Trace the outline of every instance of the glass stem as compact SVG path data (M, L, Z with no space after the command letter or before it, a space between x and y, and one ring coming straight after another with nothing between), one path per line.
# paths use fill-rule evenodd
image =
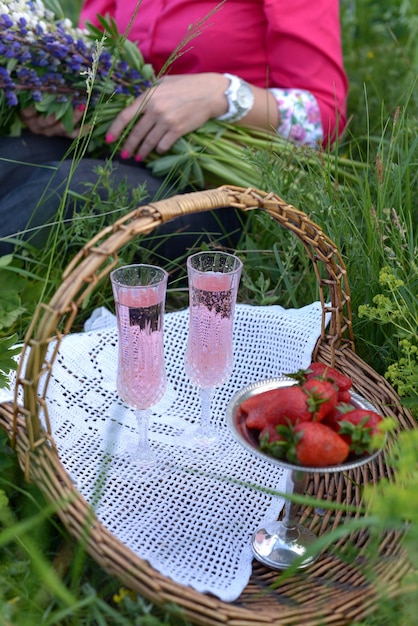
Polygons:
M212 399L213 395L213 388L205 388L201 387L200 390L201 407L200 430L203 435L209 432L210 428L211 408Z
M136 412L138 434L137 457L135 460L137 464L143 467L148 467L154 465L156 461L155 454L150 446L148 433L149 421L151 413L150 409L137 409Z
M292 470L288 472L286 483L286 493L293 494L303 494L306 486L307 478L307 473L302 471ZM284 526L285 526L289 529L293 529L297 524L297 510L299 506L298 504L290 500L286 500L285 511L284 517L282 521Z
M201 410L200 419L193 438L199 447L208 447L213 445L217 440L216 432L210 427L211 411L211 406L214 389L212 388L200 388Z

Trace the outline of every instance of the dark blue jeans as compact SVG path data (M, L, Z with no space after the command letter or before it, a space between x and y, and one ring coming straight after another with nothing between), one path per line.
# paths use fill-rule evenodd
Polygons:
M63 194L69 181L71 191L85 195L89 185L98 183L97 166L105 166L106 160L85 158L74 171L70 152L71 141L65 138L47 138L26 132L17 138L0 138L0 256L13 251L15 238L21 238L39 246L46 240L48 232L47 224L56 218ZM198 213L176 219L158 229L158 235L171 235L158 247L158 254L168 259L175 259L183 254L197 242L207 238L206 234L213 238L222 238L229 246L237 241L242 221L232 209L221 209L215 212ZM133 161L122 161L112 160L111 182L114 187L125 179L130 189L146 183L147 196L143 202L168 197L176 193L176 189L166 185L164 180L153 175L148 169ZM65 218L72 217L74 210L74 201L65 208ZM105 199L107 194L106 189L98 184L97 189L100 196ZM236 233L225 240L225 233Z

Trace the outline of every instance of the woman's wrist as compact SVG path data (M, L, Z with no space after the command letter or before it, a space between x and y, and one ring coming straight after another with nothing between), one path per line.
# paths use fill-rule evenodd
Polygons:
M245 81L237 76L225 72L224 77L228 79L229 83L228 88L224 91L224 95L227 101L228 107L227 111L216 118L217 120L233 123L239 121L248 115L248 113L253 109L255 98L251 86Z

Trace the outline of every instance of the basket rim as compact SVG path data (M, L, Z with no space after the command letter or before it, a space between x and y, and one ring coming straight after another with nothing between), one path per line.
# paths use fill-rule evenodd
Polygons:
M140 207L103 230L84 246L65 270L62 282L49 303L40 303L26 336L16 382L14 402L0 405L0 425L5 428L17 450L19 461L28 479L36 481L48 499L63 499L66 504L58 513L74 536L85 541L87 551L111 574L116 576L156 604L177 603L194 623L202 626L228 624L232 626L258 624L300 626L301 615L308 626L319 626L324 623L347 625L357 616L371 612L376 604L376 590L364 586L361 572L355 572L348 583L342 583L333 563L321 561L314 571L318 579L332 571L335 579L330 585L329 608L324 607L325 598L315 586L317 597L311 597L309 590L301 608L286 600L262 611L254 598L273 580L265 569L258 570L247 592L239 602L228 604L168 580L138 558L134 558L98 521L92 518L90 508L76 489L61 464L49 423L46 390L61 339L69 332L82 302L118 262L118 251L127 242L178 216L227 206L245 211L260 209L267 211L282 227L290 231L301 240L313 264L318 283L322 308L321 336L314 351L313 360L321 360L330 365L338 365L353 376L356 388L366 399L384 401L403 428L411 428L413 418L400 405L399 400L389 384L355 354L351 315L351 301L346 269L337 247L308 216L273 193L247 188L224 186L219 188L175 196ZM310 481L311 489L324 493L331 489L341 494L347 494L352 482L372 482L387 472L388 460L384 456L363 469L350 470L347 477L332 475L321 479L315 474ZM405 560L401 556L393 566L388 579L388 567L381 575L386 580L399 581L406 568ZM338 521L312 513L311 525L319 527L321 533ZM93 520L91 536L86 538L85 519ZM56 348L51 358L46 359L47 347L56 340ZM346 591L337 602L334 595L338 586ZM324 319L331 313L331 323L327 328ZM357 605L360 588L362 592L362 605ZM305 590L298 586L300 597L304 597ZM40 415L47 428L42 429ZM322 581L322 592L328 583ZM23 392L23 404L18 400Z

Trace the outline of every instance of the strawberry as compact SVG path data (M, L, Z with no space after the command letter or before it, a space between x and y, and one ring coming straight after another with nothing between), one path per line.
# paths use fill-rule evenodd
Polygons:
M334 410L337 404L337 390L334 385L328 380L312 378L302 384L302 388L308 396L308 406L313 415L313 419L320 421L328 414Z
M329 413L324 417L323 422L326 425L338 432L339 430L339 423L345 413L354 409L355 408L352 404L348 403L338 403L334 410Z
M339 391L346 391L352 387L352 382L350 378L334 368L319 362L312 362L305 371L307 380L314 378L321 378L329 380L335 384Z
M323 467L342 463L347 457L349 453L349 445L334 431L320 422L311 421L295 424L279 425L274 428L266 427L260 435L259 441L261 450L276 458L280 458L299 465L315 467Z
M292 385L294 386L282 387L264 392L250 398L242 402L240 406L240 412L246 414L246 428L262 430L268 425L276 426L277 424L295 423L312 419L312 414L309 409L308 402L308 396L298 385Z
M350 404L352 400L351 393L349 389L345 390L338 390L337 403L339 404L343 403L346 404Z
M285 434L280 433L281 426L276 427L270 424L269 424L259 433L259 439L260 449L265 451L275 458L286 458L288 443Z
M312 362L307 369L301 369L293 374L288 374L288 376L295 379L300 384L302 384L308 380L313 379L327 380L333 383L336 387L338 391L338 402L350 402L351 398L349 390L352 386L352 382L350 378L337 370L336 369L319 362Z
M321 423L312 421L301 423L295 426L294 431L297 437L295 452L296 461L301 465L315 467L323 467L340 464L344 462L348 456L350 449L349 444L345 441L332 429Z
M336 418L336 431L349 445L351 451L358 455L364 454L366 452L371 453L378 445L375 439L376 435L381 435L380 425L383 420L382 416L375 411L361 408L354 408L345 412L340 412L340 416Z

